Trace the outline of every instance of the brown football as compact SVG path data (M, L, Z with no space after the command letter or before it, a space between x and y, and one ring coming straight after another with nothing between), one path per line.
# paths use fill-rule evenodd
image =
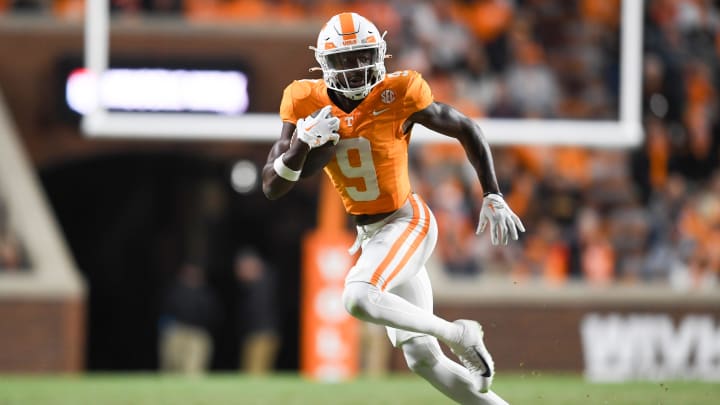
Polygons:
M309 177L320 171L335 155L336 149L335 145L331 142L327 142L326 144L310 150L306 158L301 174L302 177Z

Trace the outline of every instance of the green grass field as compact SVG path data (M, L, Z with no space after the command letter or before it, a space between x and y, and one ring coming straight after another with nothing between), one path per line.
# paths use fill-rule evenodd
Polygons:
M110 374L95 374L91 375L61 377L0 375L0 405L205 405L235 404L262 405L290 405L294 404L329 405L357 404L428 405L447 404L451 403L419 378L408 374L400 374L377 380L360 379L349 383L312 383L293 375L278 375L266 378L250 378L238 375L218 374L197 378L189 378L151 374L122 375ZM630 405L705 405L720 404L720 384L682 381L657 383L589 384L578 376L548 375L499 375L492 388L512 404L592 405L597 404Z

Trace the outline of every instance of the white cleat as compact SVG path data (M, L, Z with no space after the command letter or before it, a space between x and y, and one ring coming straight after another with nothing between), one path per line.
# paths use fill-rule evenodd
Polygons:
M483 331L481 326L478 322L467 320L457 320L452 322L462 328L462 333L460 342L456 345L450 345L452 351L460 360L464 366L470 373L473 379L475 385L481 393L487 393L491 385L494 374L494 363L491 356L483 343Z

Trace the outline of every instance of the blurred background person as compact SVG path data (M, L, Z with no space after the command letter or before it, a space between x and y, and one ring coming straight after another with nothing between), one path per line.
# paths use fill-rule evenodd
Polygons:
M275 274L273 270L254 248L247 247L238 251L234 259L233 270L237 283L237 323L240 342L239 359L240 370L246 373L255 375L266 374L274 369L276 357L280 343L276 298L275 293L277 289Z
M191 262L187 262L181 266L175 279L168 288L163 298L160 322L160 341L159 345L160 365L162 371L192 375L200 375L209 369L213 351L213 331L221 317L221 310L214 293L205 282L204 268Z

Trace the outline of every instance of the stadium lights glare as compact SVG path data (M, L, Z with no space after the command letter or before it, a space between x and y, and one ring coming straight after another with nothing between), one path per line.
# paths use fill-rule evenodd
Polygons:
M641 119L641 88L643 0L621 0L619 120L610 121L551 119L477 119L489 141L495 145L510 144L575 145L603 147L631 147L640 144L643 138ZM271 113L249 113L238 115L196 114L175 114L140 112L119 112L109 111L99 103L99 94L82 121L82 130L88 136L97 137L192 139L231 139L257 141L273 141L280 135L281 123L278 115ZM85 67L99 78L108 68L110 18L108 0L86 1L85 35ZM442 142L450 139L418 125L413 132L414 141L425 142Z

